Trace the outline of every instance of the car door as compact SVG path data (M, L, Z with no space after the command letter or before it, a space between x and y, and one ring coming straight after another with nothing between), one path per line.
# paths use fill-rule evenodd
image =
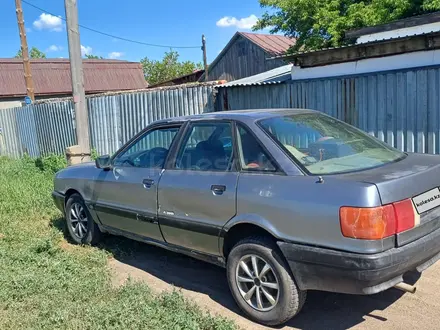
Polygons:
M164 241L157 221L157 187L167 155L180 128L180 125L166 125L151 128L128 145L113 159L111 170L102 172L98 180L95 193L96 197L95 209L101 222L112 230L118 230L161 241Z
M197 121L189 124L175 157L174 162L170 162L171 166L164 171L159 184L158 198L159 204L158 216L161 229L166 242L209 254L219 255L219 249L218 240L221 229L236 213L236 191L238 176L235 166L235 154L233 146L233 126L232 122L216 121Z

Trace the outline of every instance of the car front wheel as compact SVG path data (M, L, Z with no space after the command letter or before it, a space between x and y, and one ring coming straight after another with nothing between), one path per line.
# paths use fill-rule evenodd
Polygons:
M74 242L78 244L87 244L94 245L99 241L100 237L100 231L89 212L82 198L79 194L73 194L68 200L66 204L65 212L66 224L66 228L69 235Z
M230 289L235 300L241 309L253 320L260 323L271 326L283 324L296 315L301 309L306 299L306 291L301 291L297 286L289 271L288 267L276 245L272 240L258 237L243 239L235 245L228 256L227 265L227 276Z

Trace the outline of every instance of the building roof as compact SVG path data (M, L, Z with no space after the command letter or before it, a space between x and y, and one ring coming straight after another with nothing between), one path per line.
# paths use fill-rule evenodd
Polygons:
M115 60L106 60L84 59L83 64L84 80L85 90L87 94L114 91L145 89L147 86L140 63ZM67 59L31 59L31 66L35 95L40 96L60 95L71 94L72 90L70 70L70 61ZM22 59L0 59L0 97L18 97L26 95L26 90Z
M350 62L372 58L389 56L414 52L427 51L436 49L440 49L440 31L430 33L413 35L381 40L377 40L365 43L344 46L338 47L321 49L290 54L284 56L274 57L293 62L295 66L300 66L301 68L321 66L331 64Z
M219 87L249 86L256 85L276 84L291 80L291 72L293 64L288 64L259 74L232 81L222 85L219 85Z
M231 39L219 54L209 66L209 68L212 68L216 65L238 38L243 37L249 40L256 45L261 48L268 53L269 57L273 57L282 56L296 43L296 39L278 35L262 34L240 32L236 32ZM203 74L199 80L199 82L203 80L205 75ZM209 69L208 70L208 76L209 74Z
M345 33L345 37L349 39L357 38L362 36L400 29L433 23L440 22L440 12L435 12L427 14L415 16L390 22L389 23L372 26L362 28L348 31Z
M263 49L268 53L274 56L281 55L285 54L289 49L289 48L295 44L296 39L280 35L259 34L253 33L237 32L242 36L246 38Z

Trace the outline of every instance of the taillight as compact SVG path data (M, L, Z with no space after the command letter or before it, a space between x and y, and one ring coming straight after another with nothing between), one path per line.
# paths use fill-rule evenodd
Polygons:
M396 234L410 229L420 224L420 217L415 209L413 204L411 200L407 199L399 202L393 203L396 215L397 222L396 223Z
M419 223L419 217L413 206L412 202L410 199L383 206L371 208L340 207L340 222L342 234L346 237L360 239L377 240L385 238L412 228Z

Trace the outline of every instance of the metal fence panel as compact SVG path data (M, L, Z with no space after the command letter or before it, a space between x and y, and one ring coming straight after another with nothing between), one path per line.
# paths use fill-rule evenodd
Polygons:
M34 108L27 106L22 108L17 108L16 113L16 121L17 131L19 135L19 139L24 152L28 153L32 157L36 157L40 154L40 150L36 136L36 127L34 117Z
M23 155L23 151L21 145L19 132L17 128L17 124L16 115L18 108L14 108L10 109L4 109L0 111L0 155L14 157Z
M215 89L213 85L203 85L201 86L186 86L115 95L109 95L87 98L87 104L89 116L91 147L96 149L99 154L112 154L138 132L154 121L171 117L191 115L214 111L214 99ZM26 153L34 157L50 154L63 154L66 147L76 144L75 113L72 101L63 101L59 102L36 104L19 108L0 110L0 155L19 157Z
M63 101L63 102L39 104L27 107L33 107L35 116L36 133L41 155L56 154L63 154L67 146L74 145L76 142L76 135L74 125L74 104L70 101Z

